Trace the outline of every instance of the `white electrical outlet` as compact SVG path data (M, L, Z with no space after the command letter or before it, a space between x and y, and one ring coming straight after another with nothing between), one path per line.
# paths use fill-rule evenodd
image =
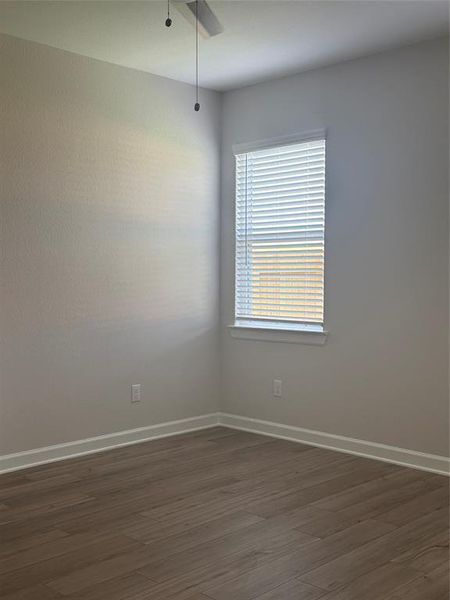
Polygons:
M282 383L281 379L274 379L273 382L273 396L279 398L283 397L282 396Z
M133 403L137 403L141 401L141 385L139 384L133 384L131 387L131 402Z

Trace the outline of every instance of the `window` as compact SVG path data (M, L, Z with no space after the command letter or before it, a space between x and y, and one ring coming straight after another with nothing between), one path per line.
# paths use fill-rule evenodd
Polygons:
M236 152L235 325L243 327L323 331L324 305L324 238L325 216L325 140L323 132L319 137L267 147Z

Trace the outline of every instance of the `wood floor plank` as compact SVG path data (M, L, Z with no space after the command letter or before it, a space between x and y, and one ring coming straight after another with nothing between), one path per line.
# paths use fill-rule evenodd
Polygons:
M5 473L0 476L0 490L8 489L9 488L28 483L28 479L24 471L13 471L15 472Z
M63 537L67 537L68 535L65 531L54 529L45 532L22 536L11 541L2 541L0 544L0 561L19 552L57 540Z
M219 427L129 446L0 476L0 600L238 600L448 600L448 479L436 475L340 453Z
M281 585L274 589L257 597L257 600L318 600L324 598L325 592L319 589L303 583L295 579L293 579Z
M108 498L93 498L88 502L80 503L76 505L68 506L64 503L60 507L56 500L52 509L40 515L35 510L33 514L19 515L0 526L0 539L11 539L20 535L23 529L28 530L40 531L58 526L62 529L62 524L68 521L76 519L83 521L83 519L92 520L94 514L96 518L110 519L112 514L123 515L145 511L157 507L163 506L171 500L176 501L180 496L180 492L175 485L171 494L164 493L161 495L156 487L149 484L147 488L137 491L127 491L126 485L122 494ZM206 493L234 483L235 479L227 477L223 479L204 482L199 482L200 493ZM24 528L19 527L26 518L27 522ZM193 493L184 493L190 497Z
M0 512L0 526L5 525L26 519L31 518L35 516L41 520L45 514L56 512L62 509L70 509L76 505L89 503L93 501L93 497L82 494L75 494L69 493L60 495L55 498L53 495L46 498L46 500L42 500L38 503L24 506L18 505L10 506L8 511Z
M38 585L32 587L20 590L20 591L5 595L1 595L2 600L62 600L63 596L52 590L51 590L44 585Z
M187 486L186 482L179 482L178 478L173 481L171 486L164 485L160 487L157 483L147 482L147 486L137 489L129 489L124 482L124 493L114 494L105 497L101 496L97 497L86 510L80 509L75 517L69 513L60 513L57 518L59 527L69 532L78 532L90 526L94 522L98 525L101 519L108 519L108 514L115 513L116 517L128 515L132 512L142 512L144 516L149 516L152 510L187 497L192 497L200 493L214 492L234 483L235 479L228 477L218 477L200 478L196 486L193 477ZM149 519L157 520L150 515Z
M111 579L107 582L103 582L87 587L83 590L72 594L70 596L66 596L67 600L149 600L151 597L151 591L155 584L145 577L136 572L132 572Z
M69 535L41 544L0 560L0 574L8 573L28 566L73 552L79 549L85 549L92 545L98 544L103 539L108 544L118 540L115 532L111 534L101 535L89 532L67 536ZM132 545L132 540L126 538L122 538L128 545Z
M35 563L0 575L0 595L15 592L31 586L48 582L89 565L94 565L101 561L119 554L128 554L141 547L139 543L123 536L110 535L105 537L100 541L46 560Z
M64 595L69 595L89 587L112 580L119 575L125 575L138 569L148 563L155 555L145 547L140 547L129 552L125 553L102 560L97 561L82 568L77 570L73 570L69 573L47 583L48 586Z
M443 511L439 515L432 513L413 522L384 534L376 539L370 541L358 548L342 555L324 565L301 576L301 580L330 591L347 585L355 579L383 565L413 547L423 544L424 540L432 537L448 527L448 514Z
M444 565L449 565L449 531L440 532L431 538L425 539L423 543L416 544L410 548L404 553L397 556L391 560L401 564L406 564L410 567L424 573L429 573Z
M344 489L339 491L331 496L320 499L313 504L318 508L334 511L342 511L358 503L371 500L387 491L388 492L401 487L410 483L423 482L426 477L424 473L417 471L405 469L390 475L382 473L380 477L365 481L360 482L356 481L354 485L349 485Z
M314 538L298 531L286 528L284 524L277 521L261 521L244 529L224 536L191 549L190 552L178 552L151 562L142 572L154 580L160 582L179 575L199 566L205 566L214 561L222 560L226 555L242 552L258 552L274 553L279 549L289 545L290 549L294 545L298 547L313 542Z
M63 473L61 474L47 479L35 480L26 479L27 480L16 485L0 488L0 498L2 502L15 501L16 498L38 494L41 490L45 492L54 489L57 494L61 490L65 490L67 485L80 480L68 474Z
M175 598L179 600L189 598L193 590L198 591L206 586L219 585L244 573L269 564L274 560L282 556L286 556L298 550L298 545L295 540L275 548L261 547L256 549L249 547L229 553L217 560L215 556L207 558L203 557L191 564L189 569L185 569L181 565L181 572L172 572L170 577L159 583L152 591L152 600L165 600ZM140 570L149 577L153 571L153 565Z
M449 485L445 485L426 493L418 495L407 502L402 502L400 506L391 507L387 511L383 511L378 514L378 519L400 526L439 509L444 508L449 506Z
M286 527L297 529L315 538L325 537L315 532L313 533L307 530L310 523L318 521L322 522L330 518L335 518L335 514L331 512L318 509L312 506L302 506L298 508L284 513L277 517L272 517L272 519L277 519L285 524Z
M303 532L315 537L323 539L346 529L351 526L366 520L363 516L358 515L350 516L346 516L310 506L306 509L319 511L319 514L310 519L304 520L293 526ZM285 519L292 518L295 524L294 517L298 510L287 513Z
M339 512L344 516L354 517L357 516L363 516L366 518L376 518L390 510L401 507L406 503L431 491L442 489L441 480L439 476L420 479L401 486L390 483L390 488L382 493L376 494L371 498L357 502Z
M398 588L384 598L383 600L448 600L449 596L449 579L448 564L427 575L423 575L407 584Z
M327 506L324 500L334 496L343 490L365 483L382 478L386 472L385 464L379 463L353 469L349 473L336 477L331 478L317 485L305 488L302 484L299 489L284 492L272 499L249 502L246 506L246 510L260 516L267 517L274 516L296 508L300 506L305 506L312 503L318 508L323 508L327 511Z
M248 600L279 586L287 579L295 577L302 573L310 570L329 561L345 552L357 547L384 534L387 530L383 524L367 521L351 527L324 540L319 540L307 544L302 548L272 561L267 565L246 572L225 583L204 586L204 592L215 600L222 600L226 598L233 598L237 600Z
M173 554L176 548L176 552L184 552L200 544L205 543L250 526L265 521L264 519L243 511L238 511L193 527L184 532L149 540L149 534L133 528L125 531L127 536L132 537L146 543L147 548L153 548L161 557Z
M369 572L353 581L348 585L338 591L332 592L324 596L323 600L384 600L387 594L404 585L417 579L419 574L412 569L391 563L387 563L379 568Z

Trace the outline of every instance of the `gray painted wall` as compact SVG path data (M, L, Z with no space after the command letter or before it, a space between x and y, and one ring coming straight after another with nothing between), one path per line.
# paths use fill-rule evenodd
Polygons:
M193 113L194 88L183 84L0 35L0 279L0 454L24 450L216 411L219 397L218 334L218 265L220 97L215 92L202 92L202 111ZM142 403L130 405L130 384L142 383Z
M223 392L222 411L443 455L448 454L448 126L448 40L438 40L226 93L223 106L222 221L222 308ZM225 327L233 322L233 272L234 166L231 148L233 143L241 143L327 127L326 290L326 327L330 333L328 344L322 347L232 339ZM272 398L272 378L282 378L284 398Z

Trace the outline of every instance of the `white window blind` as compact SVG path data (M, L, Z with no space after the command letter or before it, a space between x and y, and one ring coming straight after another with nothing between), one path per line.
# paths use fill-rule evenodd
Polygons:
M236 244L235 285L235 316L237 325L255 321L262 326L289 324L322 325L324 310L324 238L325 216L325 139L316 139L308 141L236 154Z

